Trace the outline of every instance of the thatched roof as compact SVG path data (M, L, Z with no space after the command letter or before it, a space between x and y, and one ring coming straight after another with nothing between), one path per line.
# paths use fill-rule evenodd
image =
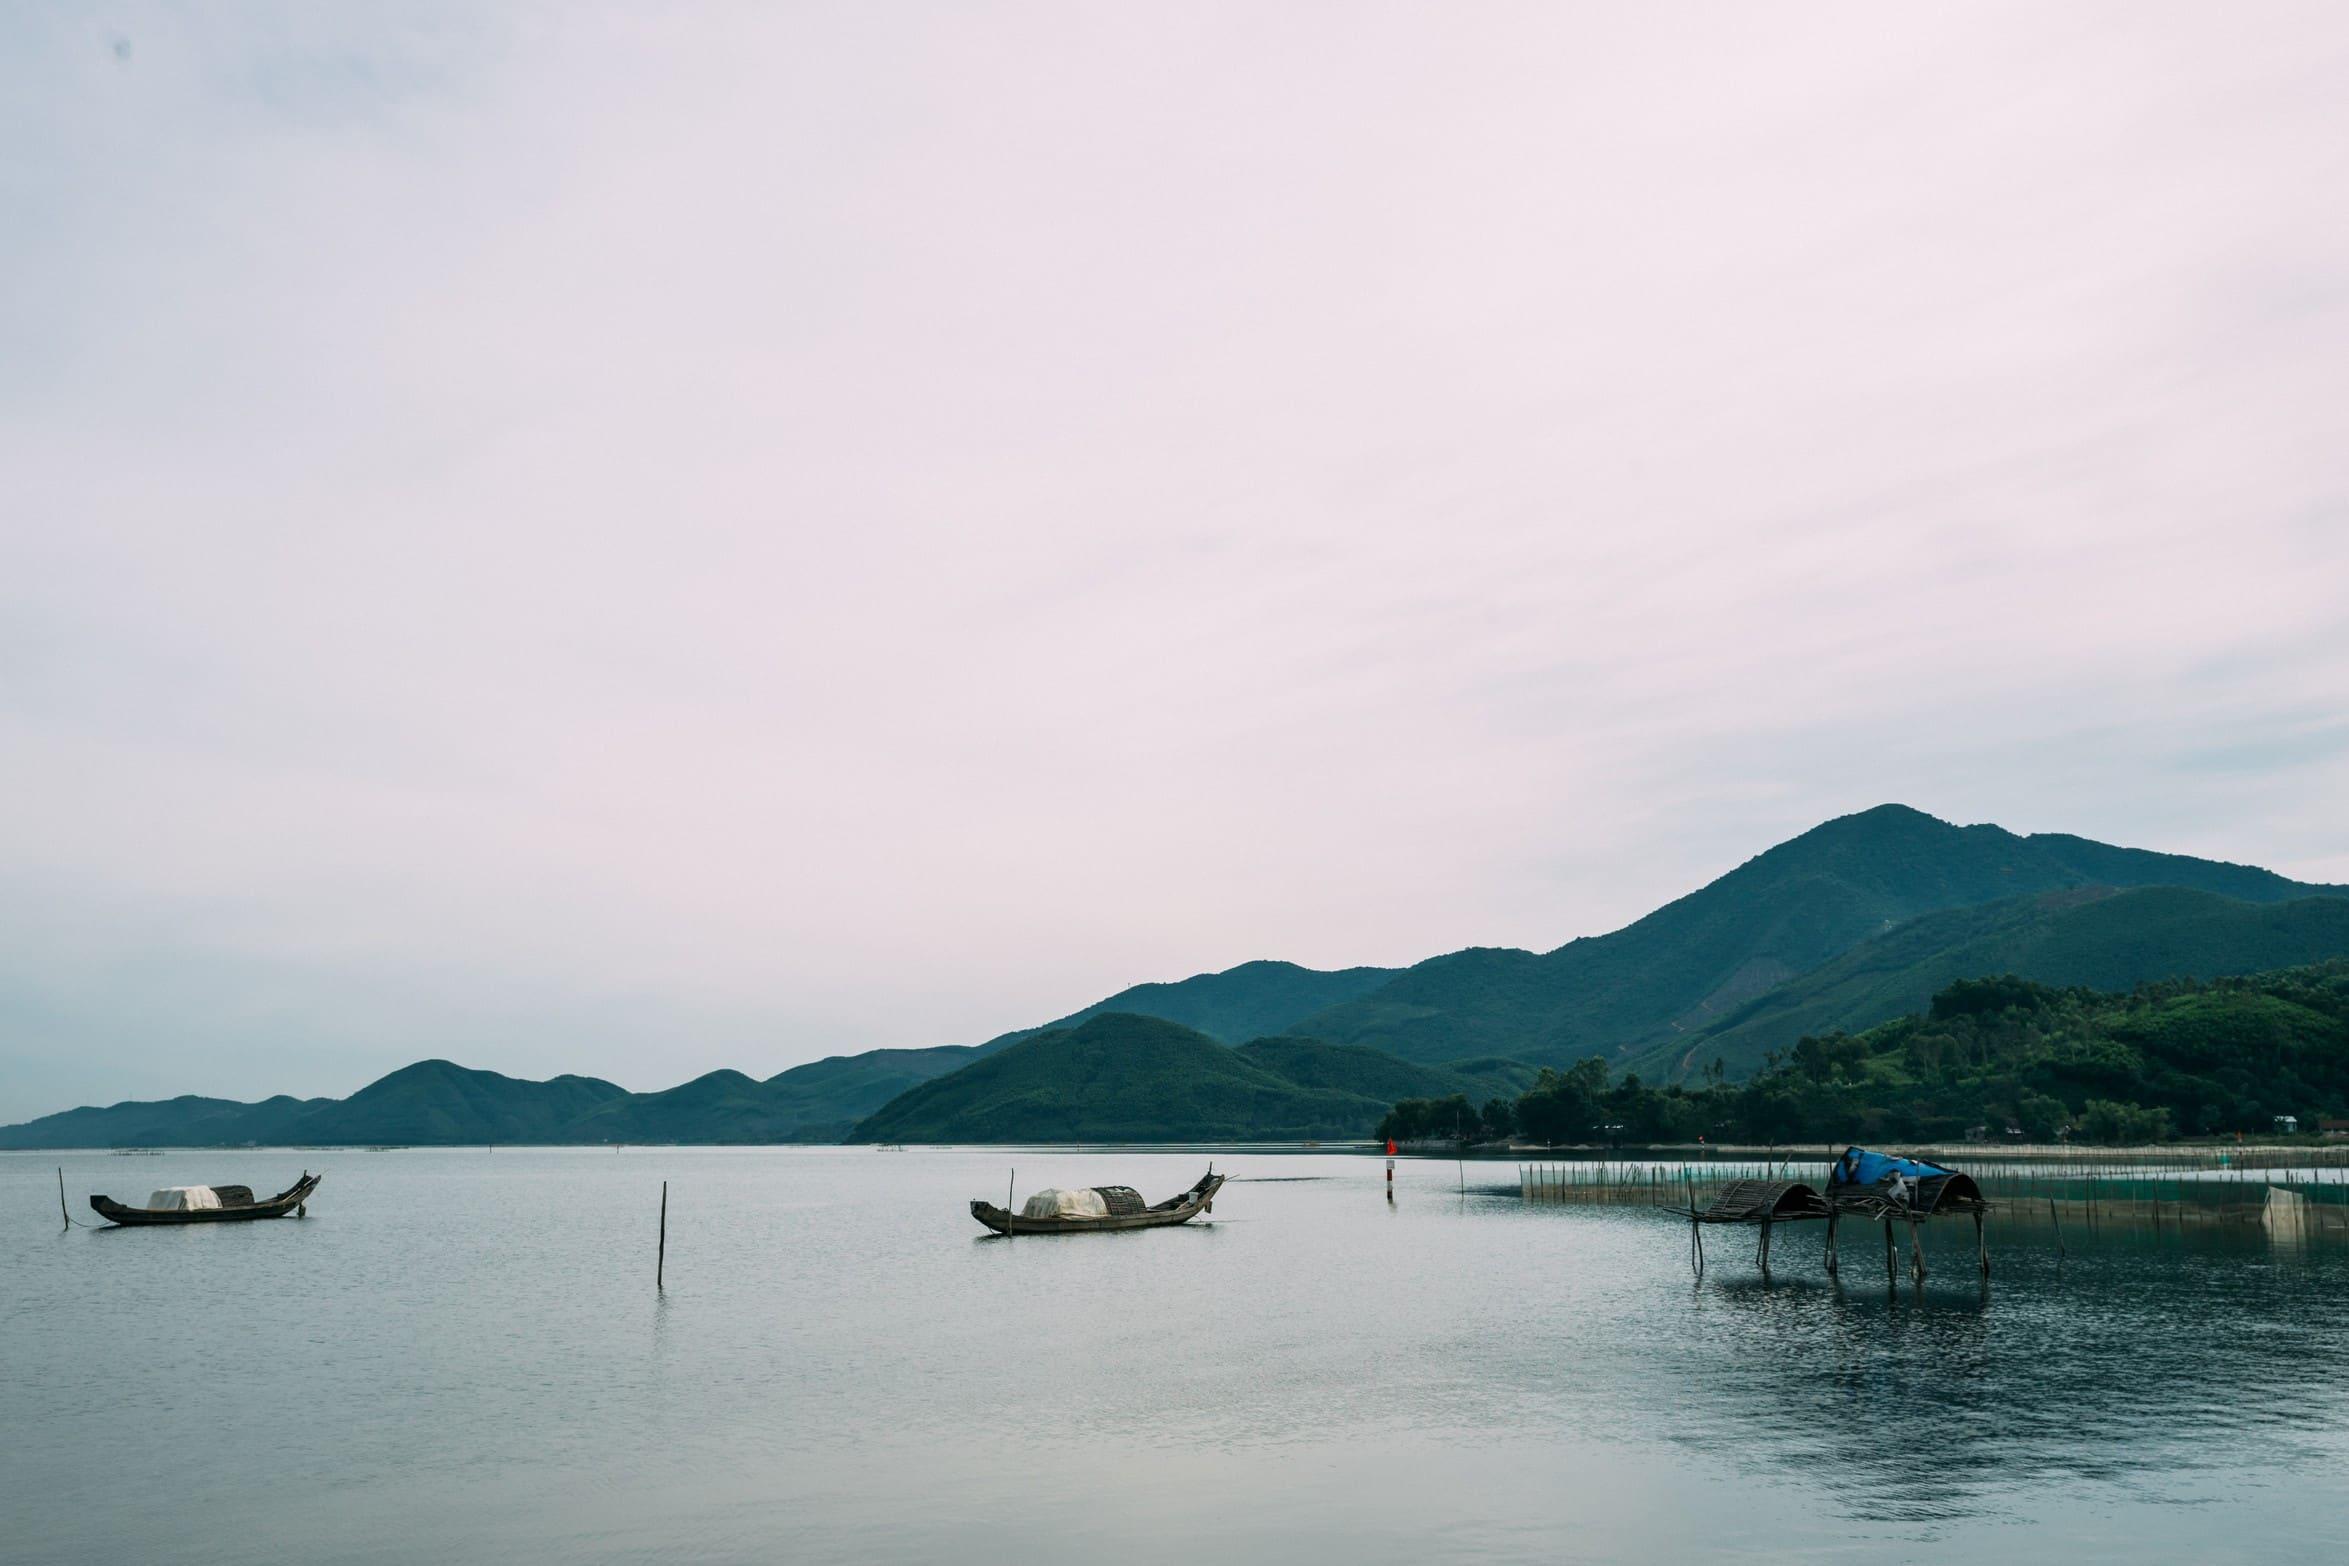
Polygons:
M1828 1206L1817 1190L1803 1181L1742 1179L1729 1182L1706 1208L1689 1213L1702 1223L1756 1224L1826 1217Z

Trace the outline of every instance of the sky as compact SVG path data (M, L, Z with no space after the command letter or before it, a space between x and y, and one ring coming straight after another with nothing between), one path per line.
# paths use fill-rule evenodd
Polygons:
M427 1055L526 1076L585 1071L639 1090L871 1047L979 1041L1120 989L1249 960L1399 964L1473 944L1546 948L1623 924L1823 819L1880 803L2349 880L2349 11L2333 6L786 5L108 6L7 0L0 39L0 1121L132 1097L338 1093Z

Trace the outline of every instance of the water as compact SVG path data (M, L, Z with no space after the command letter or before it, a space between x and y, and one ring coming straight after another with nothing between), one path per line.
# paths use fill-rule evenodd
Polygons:
M636 1149L79 1155L64 1160L77 1217L91 1189L135 1200L156 1184L234 1181L274 1191L306 1166L328 1170L307 1222L59 1233L53 1155L1 1155L0 1554L12 1562L797 1561L1247 1562L1980 1560L2257 1561L2330 1557L2349 1506L2349 1338L2338 1322L2349 1262L2337 1246L2278 1250L2250 1237L2074 1233L2061 1267L2045 1231L1992 1232L1997 1278L1985 1288L1970 1267L1971 1227L1927 1231L1935 1277L1888 1287L1852 1246L1840 1289L1819 1268L1816 1225L1780 1236L1774 1282L1755 1275L1748 1245L1713 1240L1704 1279L1690 1278L1684 1229L1639 1209L1523 1205L1513 1165L1470 1166L1463 1198L1451 1163L1404 1161L1390 1209L1376 1158L1232 1152L1212 1226L1069 1239L984 1237L964 1204L1020 1184L1135 1183L1153 1200L1190 1184L1207 1155L1124 1152ZM671 1180L668 1290L651 1286L660 1180Z

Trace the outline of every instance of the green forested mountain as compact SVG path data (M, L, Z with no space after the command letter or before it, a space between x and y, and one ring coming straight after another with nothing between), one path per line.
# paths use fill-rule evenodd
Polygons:
M1324 1135L1361 1127L1363 1104L1407 1098L1508 1097L1528 1062L1558 1065L1595 1055L1652 1079L1685 1076L1719 1059L1734 1076L1805 1035L1859 1028L1918 1006L1951 981L2008 972L2061 985L2123 986L2146 980L2231 973L2349 953L2349 888L2300 884L2257 868L2122 848L2065 835L2018 836L1994 826L1957 827L1905 807L1886 806L1823 824L1621 930L1542 953L1471 948L1400 970L1361 968L1324 972L1272 961L1126 990L1040 1029L1004 1034L983 1045L871 1051L797 1066L762 1082L728 1071L645 1096L579 1076L534 1084L430 1061L396 1072L345 1101L276 1099L254 1106L200 1097L76 1110L0 1131L0 1147L167 1144L839 1140L952 1072L968 1093L967 1069L1033 1041L1078 1037L1093 1022L1152 1017L1222 1049L1100 1096L1063 1099L1089 1129L1035 1134L1130 1137L1277 1134L1276 1121ZM1063 1046L1021 1062L1017 1074L1042 1097L980 1110L955 1101L957 1135L990 1136L1052 1099L1033 1078L1047 1059L1075 1070L1091 1057ZM1173 1094L1169 1113L1152 1123L1146 1099L1161 1087Z
M1515 1096L1534 1080L1538 1069L1520 1061L1492 1058L1448 1062L1434 1066L1405 1061L1361 1046L1335 1045L1307 1038L1279 1037L1253 1040L1236 1053L1302 1087L1334 1089L1380 1102L1408 1096L1439 1096L1455 1092L1470 1094L1479 1102L1491 1096Z
M289 1134L304 1142L339 1144L463 1145L552 1141L577 1119L602 1106L629 1097L624 1088L599 1079L567 1075L539 1083L461 1067L444 1060L427 1060L393 1072L342 1101L327 1104L289 1127Z
M337 1101L325 1098L302 1100L283 1095L252 1103L186 1095L166 1100L122 1102L112 1106L76 1108L15 1126L0 1127L0 1148L134 1147L167 1145L233 1146L298 1142L291 1130L310 1114Z
M2172 978L2208 978L2295 966L2349 953L2349 898L2315 897L2262 905L2176 886L2128 890L2077 889L1928 914L1871 939L1738 1009L1715 1025L1683 1036L1628 1063L1649 1076L1672 1075L1719 1058L1732 1076L1747 1074L1771 1051L1788 1049L1803 1035L1858 1030L1924 1007L1935 993L1960 980L2007 973L2051 985L2124 991L2142 982Z
M1234 1050L1197 1031L1157 1018L1110 1012L1070 1028L1047 1031L903 1094L856 1128L854 1140L897 1142L1108 1141L1311 1138L1367 1135L1398 1084L1423 1093L1524 1081L1523 1070L1486 1062L1473 1074L1413 1065L1369 1052L1296 1039L1269 1039Z
M1920 915L2071 887L2180 886L2256 903L2349 892L2349 888L2309 886L2256 868L2124 848L2059 834L2019 836L1992 825L1957 827L1903 806L1889 805L1828 822L1759 856L1719 879L1612 934L1579 940L1545 954L1478 948L1422 962L1360 997L1300 1020L1291 1031L1425 1061L1488 1053L1554 1064L1596 1053L1625 1060L1715 1023L1752 1000L1868 939Z
M1178 981L1140 983L1042 1026L997 1036L979 1049L998 1048L1048 1031L1068 1029L1096 1016L1114 1012L1154 1017L1177 1023L1228 1044L1285 1033L1299 1018L1358 997L1393 978L1399 970L1370 967L1323 971L1280 961L1259 960Z
M641 1142L668 1141L700 1143L785 1142L793 1140L800 1121L764 1084L738 1071L720 1069L665 1091L626 1095L599 1104L564 1125L564 1139L583 1142Z
M788 1133L773 1139L806 1142L844 1140L859 1121L912 1086L957 1069L1004 1046L993 1042L979 1046L945 1046L922 1049L884 1049L833 1057L786 1070L764 1083L775 1115L790 1126ZM731 1136L728 1141L765 1140L748 1136Z
M398 1145L643 1142L744 1143L839 1141L868 1114L920 1081L983 1057L982 1048L944 1047L924 1050L880 1050L810 1063L761 1082L735 1071L716 1071L666 1091L633 1095L611 1083L571 1075L537 1083L432 1060L401 1069L344 1100L274 1098L256 1105L193 1097L78 1109L0 1130L0 1147L231 1146L251 1144Z
M2212 981L2179 980L2143 985L2124 994L2043 985L2010 976L1962 981L1935 994L1924 1009L1859 1033L1808 1036L1747 1082L1655 1087L1634 1075L1616 1079L1599 1057L1544 1076L1488 1129L1546 1143L1831 1142L1875 1143L1955 1139L1980 1126L1991 1138L2068 1136L2095 1143L2155 1141L2175 1136L2273 1135L2276 1116L2295 1115L2304 1127L2349 1113L2349 959ZM1445 1135L1459 1108L1415 1100L1398 1103L1381 1128L1400 1136Z

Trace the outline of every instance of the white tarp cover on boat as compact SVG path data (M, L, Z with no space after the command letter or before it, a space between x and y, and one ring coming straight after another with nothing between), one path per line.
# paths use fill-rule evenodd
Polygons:
M184 1186L156 1190L152 1192L146 1205L149 1210L182 1211L219 1209L222 1205L214 1189L208 1186Z
M1029 1218L1099 1218L1108 1216L1107 1204L1098 1191L1089 1188L1069 1189L1048 1188L1031 1195L1025 1203L1022 1216Z

